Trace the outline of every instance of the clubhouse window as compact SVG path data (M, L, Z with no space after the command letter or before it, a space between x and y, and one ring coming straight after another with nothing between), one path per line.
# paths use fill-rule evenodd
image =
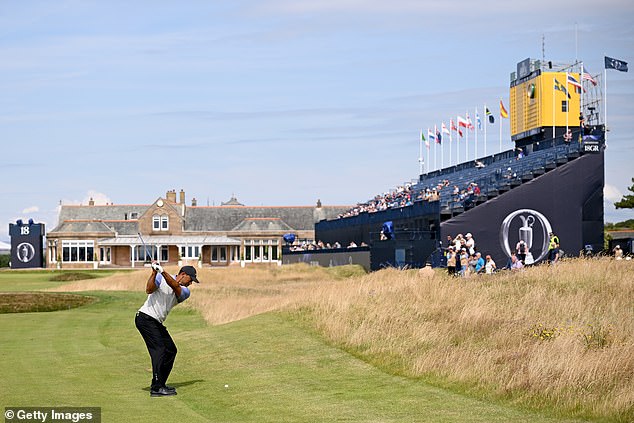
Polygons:
M169 228L169 219L167 215L153 215L153 230L156 231L167 231Z
M74 240L66 240L62 242L62 262L92 262L94 258L94 241Z
M245 240L244 244L245 254L245 260L253 262L265 262L276 261L278 258L278 251L279 239L260 239L258 240Z
M182 259L198 259L200 256L201 247L199 246L181 246L180 249L180 254Z

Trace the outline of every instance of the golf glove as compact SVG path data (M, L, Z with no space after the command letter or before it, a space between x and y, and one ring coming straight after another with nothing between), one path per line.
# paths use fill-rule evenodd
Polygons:
M151 264L152 269L156 271L156 272L160 274L163 273L163 269L161 265L157 262L155 262Z

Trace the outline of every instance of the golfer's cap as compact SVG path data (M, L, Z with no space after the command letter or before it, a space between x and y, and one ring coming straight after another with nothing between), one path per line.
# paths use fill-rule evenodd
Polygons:
M190 276L191 280L197 283L200 283L197 278L197 274L196 269L192 266L184 266L180 269L179 273L184 273Z

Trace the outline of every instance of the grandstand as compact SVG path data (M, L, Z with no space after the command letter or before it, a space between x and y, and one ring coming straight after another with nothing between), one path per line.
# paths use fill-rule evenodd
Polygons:
M326 243L337 242L344 246L351 242L368 244L369 268L375 270L388 266L423 267L426 261L432 261L435 266L442 265L443 239L470 232L475 237L477 250L493 256L499 267L504 266L520 238L528 242L531 261L536 263L546 259L549 232L557 233L561 241L561 247L568 255L576 255L585 250L600 251L603 247L603 201L605 128L596 111L600 101L595 98L581 99L581 92L565 91L557 83L558 79L565 81L572 70L559 66L553 71L551 63L547 69L538 62L528 59L518 64L518 71L511 75L511 137L514 143L513 149L420 175L416 181L406 183L393 192L369 200L341 218L318 222L315 227L316 239ZM316 254L330 255L330 262L345 262L339 255L349 255L350 251L323 251L294 254L284 251L284 262L309 261ZM591 125L583 120L584 114L590 116ZM347 263L356 260L349 256Z

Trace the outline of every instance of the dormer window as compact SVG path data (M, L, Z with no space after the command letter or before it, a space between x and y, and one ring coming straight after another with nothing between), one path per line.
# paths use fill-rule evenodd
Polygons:
M169 228L169 219L167 215L153 215L153 230L156 231L167 231Z

